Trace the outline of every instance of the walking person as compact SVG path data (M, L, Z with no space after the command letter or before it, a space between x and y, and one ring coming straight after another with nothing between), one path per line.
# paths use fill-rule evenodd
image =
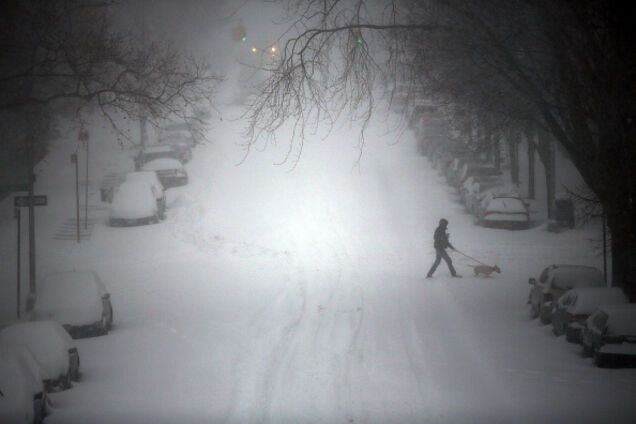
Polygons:
M449 236L447 232L448 221L443 218L439 222L439 224L434 233L434 246L436 253L436 258L432 266L427 274L426 278L431 278L443 258L446 263L453 277L460 278L453 266L451 259L446 251L446 247L455 250L449 240Z

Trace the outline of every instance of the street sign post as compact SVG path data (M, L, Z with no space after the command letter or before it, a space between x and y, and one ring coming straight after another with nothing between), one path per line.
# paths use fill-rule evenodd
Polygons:
M21 216L19 207L14 207L14 217L17 221L17 315L18 321L21 317Z
M78 153L72 153L70 158L72 163L75 165L75 176L76 208L76 223L77 243L80 243L80 216L79 207L80 209L79 200L79 168Z
M14 206L17 207L43 206L46 206L48 200L46 195L36 195L30 196L27 195L23 196L14 196Z

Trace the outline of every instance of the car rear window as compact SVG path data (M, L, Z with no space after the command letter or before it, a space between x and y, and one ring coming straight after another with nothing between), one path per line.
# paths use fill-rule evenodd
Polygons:
M487 210L491 212L510 213L526 213L526 209L524 204L522 200L518 198L506 197L501 197L499 198L494 198L490 201L488 205Z

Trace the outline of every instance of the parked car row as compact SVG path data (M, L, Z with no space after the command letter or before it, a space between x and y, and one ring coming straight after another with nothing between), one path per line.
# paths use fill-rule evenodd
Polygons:
M97 274L92 271L73 271L51 274L42 279L38 286L38 294L29 321L18 322L0 329L0 423L41 423L49 411L48 393L70 389L73 382L80 381L80 355L73 339L105 335L111 330L113 319L113 310L109 294Z
M595 365L599 367L631 365L636 364L636 304L630 304L622 289L615 287L607 287L601 272L595 267L576 265L559 265L553 264L544 269L538 279L530 278L529 283L531 287L527 302L530 306L530 317L539 319L542 324L552 324L552 333L558 336L564 335L569 343L581 344L583 356L593 356Z
M511 184L506 184L501 171L491 164L480 158L478 154L464 147L452 143L447 140L439 142L429 140L418 147L421 153L427 156L438 173L445 178L446 182L457 191L460 200L477 224L490 228L500 228L514 230L520 230L529 228L531 221L530 212L527 204L519 195Z
M110 174L108 180L103 182L101 190L102 201L111 203L109 218L109 225L118 227L155 224L166 218L166 201L165 190L170 188L188 184L188 175L183 165L192 158L191 144L178 138L165 139L163 144L146 147L140 150L134 158L134 171L129 172L123 176L118 177L114 174Z

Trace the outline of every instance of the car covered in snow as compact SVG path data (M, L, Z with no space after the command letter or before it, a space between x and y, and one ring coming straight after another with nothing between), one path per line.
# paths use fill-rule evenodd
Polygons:
M145 181L139 181L125 181L119 186L114 195L110 209L109 224L112 226L127 226L142 225L158 223L160 219L155 195L152 188L151 184Z
M584 356L593 356L595 365L602 367L617 365L636 365L636 304L620 304L616 305L600 305L594 313L589 316L584 327L581 332L581 341Z
M77 270L50 274L39 280L38 292L32 313L33 318L37 320L52 320L61 324L74 339L107 334L111 328L113 319L113 310L109 294L103 283L95 272L90 270Z
M473 213L474 205L478 200L479 194L484 191L501 185L501 178L498 176L470 176L465 180L460 189L459 192L460 199L470 213Z
M521 198L512 196L498 196L491 199L480 215L478 221L481 226L492 228L497 228L513 230L517 230L528 229L530 225L530 213L525 203Z
M77 349L71 337L59 323L52 321L31 321L13 324L4 328L0 332L0 348L5 347L11 348L17 346L23 346L32 354L39 366L47 391L54 389L67 389L71 387L73 381L79 381L80 356Z
M48 397L40 371L39 366L31 354L26 348L20 346L12 348L0 347L0 423L41 423L48 412Z
M184 164L188 162L192 159L192 148L194 141L191 135L180 132L166 132L160 140L160 144L171 146L177 153L177 158Z
M540 317L542 323L546 324L550 323L552 308L553 310L552 302L556 302L566 291L576 288L597 287L605 287L606 285L602 272L595 267L582 265L552 264L544 269L541 273L538 280L531 278L528 281L531 286L528 298L528 302L530 305L530 314L532 318Z
M166 144L156 145L146 147L139 151L138 155L134 157L135 165L135 170L141 170L146 163L152 161L156 159L165 158L169 158L177 160L180 160L180 156L178 151L172 145Z
M164 187L168 188L185 185L188 183L188 175L181 162L175 159L165 158L153 160L144 164L142 168L143 171L155 171Z
M586 320L596 309L599 305L608 304L623 304L628 303L628 299L621 288L615 287L590 287L586 288L577 288L566 291L555 303L551 316L552 328L553 333L558 336L566 333L566 338L569 342L576 343L580 343L580 332L584 325Z
M145 181L150 184L157 203L158 212L161 219L165 219L166 203L165 189L163 186L156 172L154 171L136 171L127 173L125 177L125 181Z
M486 165L482 163L476 162L467 162L461 167L459 171L456 175L453 186L458 190L460 190L464 182L471 176L476 177L498 177L502 175L501 171L495 167Z

